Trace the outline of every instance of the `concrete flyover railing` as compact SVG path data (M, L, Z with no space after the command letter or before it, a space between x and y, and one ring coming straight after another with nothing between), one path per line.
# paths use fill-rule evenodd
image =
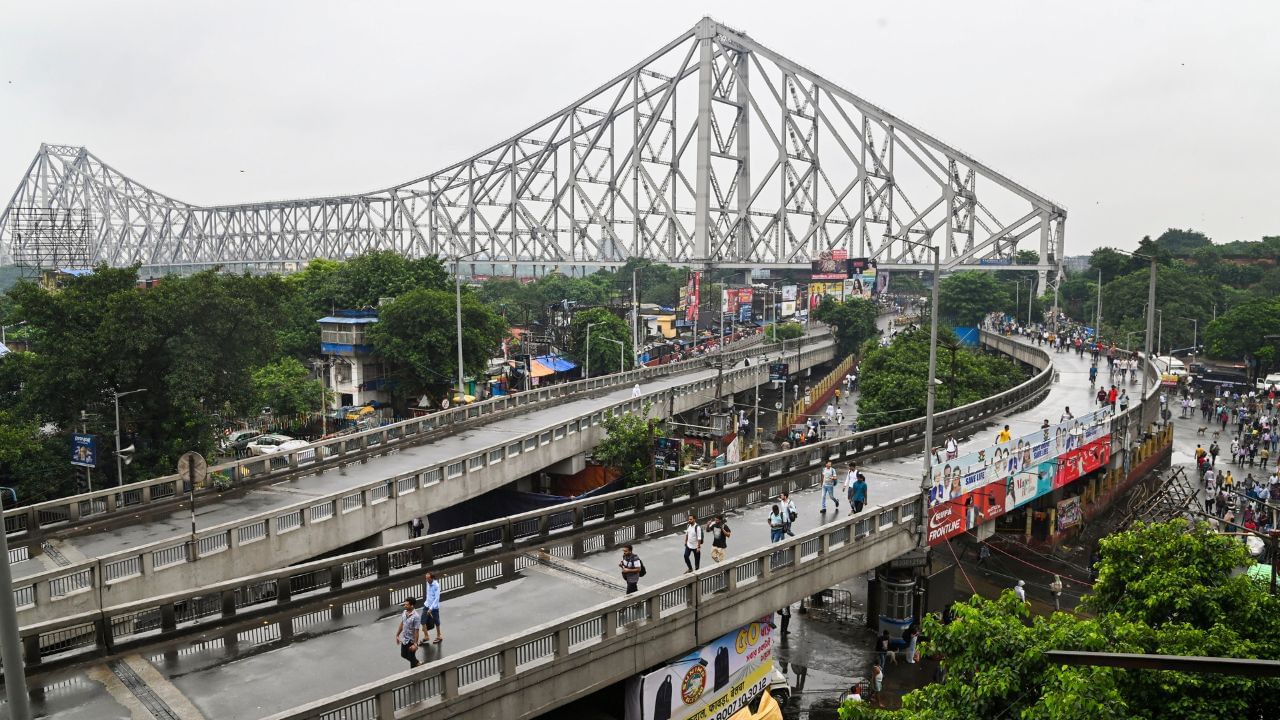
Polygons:
M15 579L15 593L21 625L29 625L194 587L201 587L320 555L401 524L414 517L500 485L518 461L544 467L562 458L557 444L581 452L582 438L600 433L600 425L612 415L669 407L678 404L701 405L719 383L726 391L760 382L768 367L759 363L626 400L549 428L538 428L493 446L476 448L472 453L337 492L199 530L195 536L170 537L130 549ZM834 356L834 344L827 339L799 352L798 365L815 364Z
M417 567L433 567L446 573L446 591L508 577L523 568L520 548L564 546L574 557L642 537L668 532L681 525L690 507L703 516L758 502L782 492L810 486L826 458L867 461L880 455L896 454L923 438L923 419L915 419L672 479L385 546L206 585L189 585L178 591L143 600L73 610L54 604L59 612L38 622L25 622L22 631L28 664L90 652L112 651L119 645L221 623L250 614L278 612L283 604L382 585L400 575L413 576L407 583L416 584ZM1043 369L1032 378L1005 393L936 415L937 426L943 431L960 429L1039 399L1053 378L1047 355L1034 349L1025 356ZM992 337L990 344L1018 349Z
M222 475L238 485L277 479L301 472L318 471L431 439L444 430L451 432L471 424L547 406L575 398L584 393L612 390L661 376L705 369L703 358L696 358L501 396L364 431L319 441L292 451L240 459L212 466L209 472ZM38 538L46 532L70 529L82 522L100 523L117 516L129 516L151 506L182 501L182 480L175 474L3 511L5 528L11 543ZM735 362L758 353L763 334L755 334L722 354ZM826 328L817 328L808 338L815 340L830 334ZM215 491L207 489L198 494L211 494Z
M829 586L838 580L866 572L915 547L919 529L920 495L913 495L801 534L794 538L729 559L726 563L683 576L569 616L321 701L272 716L270 720L303 720L453 718L468 715L514 719L535 716L584 695L605 684L620 681L759 617L772 613L776 608Z

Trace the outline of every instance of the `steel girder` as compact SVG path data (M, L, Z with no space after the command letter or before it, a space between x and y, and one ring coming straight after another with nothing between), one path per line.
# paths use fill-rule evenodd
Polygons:
M440 171L381 191L349 196L215 207L194 206L153 191L115 170L83 148L44 144L0 219L0 262L11 261L22 241L9 218L16 207L87 209L94 224L89 255L95 263L148 266L285 265L318 257L341 258L380 248L412 256L477 254L472 263L611 266L637 255L668 263L749 267L806 265L824 249L877 259L881 268L924 268L932 259L916 242L938 246L944 269L1007 269L1018 247L1035 249L1040 263L1019 270L1061 271L1066 209L738 32L706 18L663 48L557 113L505 141Z

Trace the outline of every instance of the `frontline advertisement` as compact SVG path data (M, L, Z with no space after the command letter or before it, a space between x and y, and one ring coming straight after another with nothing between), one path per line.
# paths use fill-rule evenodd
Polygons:
M848 297L860 297L869 299L880 291L877 285L878 275L875 261L865 258L850 258L847 262L849 283L851 287L847 293Z
M768 616L724 635L713 642L653 672L632 677L626 685L626 720L726 720L769 687L772 664L773 639Z
M1078 418L1073 418L974 453L931 464L932 488L929 499L928 543L937 544L975 527L1106 465L1110 457L1110 409L1105 408Z

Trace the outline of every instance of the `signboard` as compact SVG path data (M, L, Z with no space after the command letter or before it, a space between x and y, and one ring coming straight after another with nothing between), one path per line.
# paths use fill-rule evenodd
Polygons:
M796 309L796 305L795 301L784 301L781 303L780 314L781 317L791 317L795 315Z
M1079 418L1072 418L1011 440L943 462L933 462L931 469L932 481L929 502L928 543L936 544L969 530L1106 465L1110 458L1110 408L1103 408Z
M781 298L783 302L795 302L797 298L798 286L794 285L787 285L781 287Z
M730 288L722 290L721 307L721 313L738 314L741 308L746 308L748 314L747 319L751 319L749 315L753 299L753 288Z
M682 299L685 316L685 321L693 323L697 322L699 313L700 297L700 272L694 271L688 274L687 280Z
M71 464L76 466L94 468L97 464L97 458L96 435L88 434L72 434Z
M811 261L811 280L844 280L847 272L847 250L827 250L819 254L818 258Z
M654 443L654 448L653 452L655 468L669 472L678 472L680 467L682 441L678 438L655 438Z
M789 374L789 363L771 363L769 367L769 379L772 381L785 381Z
M769 688L774 637L768 616L734 630L655 671L631 677L626 684L626 720L708 720L729 718Z
M1077 496L1061 501L1057 503L1057 530L1061 531L1081 523L1083 519L1080 498Z
M869 299L880 291L877 286L878 278L877 269L875 261L864 257L862 258L851 258L847 261L848 285L846 292L846 297L858 297Z

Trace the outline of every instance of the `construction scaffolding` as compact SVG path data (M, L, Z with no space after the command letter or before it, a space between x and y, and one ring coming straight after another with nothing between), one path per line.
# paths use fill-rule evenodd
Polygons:
M15 207L9 217L9 231L13 241L13 260L15 265L39 271L61 269L82 269L90 266L89 240L91 232L91 223L88 211L81 208L58 209L34 207Z

